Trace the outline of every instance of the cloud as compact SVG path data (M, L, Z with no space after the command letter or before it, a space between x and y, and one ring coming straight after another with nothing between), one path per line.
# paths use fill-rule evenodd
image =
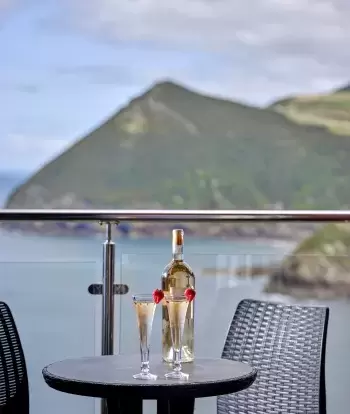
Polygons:
M65 139L51 138L42 138L26 136L18 134L11 134L3 139L1 143L0 160L1 171L31 171L35 170L45 163L55 155L58 154L66 148L69 143L69 141Z
M236 0L92 0L88 3L84 0L69 1L62 0L61 24L84 33L115 44L137 42L147 47L151 46L171 50L199 50L212 54L213 62L218 55L227 57L227 74L231 70L238 83L251 81L243 73L241 78L236 72L238 66L243 67L249 72L251 67L256 78L261 78L267 89L266 81L276 84L285 84L296 91L306 86L308 91L349 81L350 54L346 52L350 43L350 2L345 0L251 0L244 2ZM222 81L229 82L230 76L224 79L220 78L215 80L218 87Z
M33 83L19 82L10 81L2 82L0 80L0 90L3 91L15 91L23 93L32 95L33 94L37 94L40 90L41 89L38 85Z
M119 84L123 85L128 84L132 84L136 78L136 76L130 68L128 70L125 66L117 65L111 65L97 64L94 65L66 66L57 68L55 72L62 76L72 76L85 79L91 83L100 84L107 84L105 85L114 84Z
M284 54L296 54L313 51L319 53L334 43L337 47L329 52L338 55L341 44L345 46L350 37L349 27L350 7L345 0L253 0L243 3L238 0L219 0L215 1L201 0L121 0L117 2L113 0L91 0L88 4L82 0L76 0L75 2L63 3L69 8L71 20L82 29L93 31L100 35L120 40L146 40L158 43L187 46L194 45L210 50L219 50L232 51L232 46L239 45L256 49L267 49Z

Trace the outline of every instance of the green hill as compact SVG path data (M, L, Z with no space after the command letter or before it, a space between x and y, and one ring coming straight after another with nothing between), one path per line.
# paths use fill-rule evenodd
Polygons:
M309 95L289 98L275 102L271 108L283 114L289 119L303 125L316 125L325 127L331 132L338 135L350 135L350 84L330 94L313 96Z
M346 223L330 223L317 231L311 236L300 243L293 253L284 259L279 269L274 272L271 277L266 288L268 292L286 293L293 296L312 297L326 299L342 297L350 298L350 226Z
M350 206L350 166L348 159L350 140L346 137L339 139L324 128L297 124L271 109L261 109L202 95L170 82L164 82L155 85L145 93L133 100L121 110L35 174L9 197L7 208L83 208L88 207L111 208L254 208L267 207L271 204L280 203L287 208L338 208Z

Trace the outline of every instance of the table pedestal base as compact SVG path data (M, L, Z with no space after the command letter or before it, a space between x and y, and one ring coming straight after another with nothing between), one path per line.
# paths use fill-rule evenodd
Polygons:
M142 414L142 400L134 399L136 398L133 398L129 399L108 399L107 402L108 414Z
M195 400L187 398L177 398L179 399L166 400L166 399L157 401L157 414L193 414L194 412ZM142 400L133 399L107 399L108 414L142 414Z
M157 414L194 414L195 400L196 399L178 397L180 398L168 400L157 400Z

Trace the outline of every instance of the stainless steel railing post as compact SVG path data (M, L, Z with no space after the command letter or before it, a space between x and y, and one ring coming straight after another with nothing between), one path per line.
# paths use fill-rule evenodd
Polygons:
M115 245L112 239L112 222L106 222L106 239L103 245L103 275L102 298L102 331L101 354L104 355L113 355L114 349L114 283L115 261ZM106 401L102 400L101 403L101 414L107 414L107 408Z

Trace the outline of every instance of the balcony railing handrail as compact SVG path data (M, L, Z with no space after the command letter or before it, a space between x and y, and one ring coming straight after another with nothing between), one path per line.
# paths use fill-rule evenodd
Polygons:
M11 221L53 221L92 222L96 221L105 222L135 222L150 221L175 222L179 221L184 222L210 222L214 221L227 222L262 222L266 221L271 222L342 222L350 220L350 210L130 210L126 209L118 210L100 210L96 209L92 210L64 209L0 209L0 222Z

